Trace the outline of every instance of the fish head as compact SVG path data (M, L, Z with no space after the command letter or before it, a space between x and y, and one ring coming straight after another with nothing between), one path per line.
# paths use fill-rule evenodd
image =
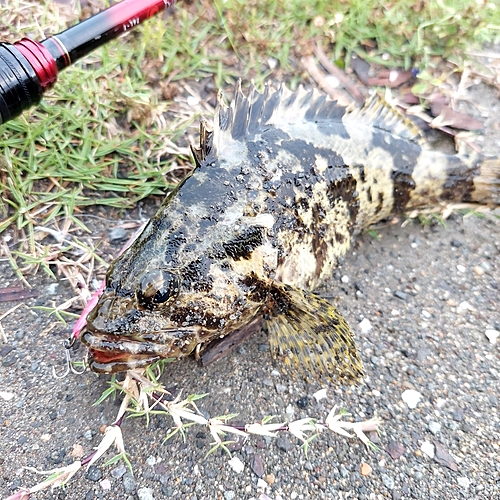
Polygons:
M189 355L199 346L220 338L250 323L259 313L265 300L266 290L262 280L256 278L257 265L262 270L262 258L258 258L259 251L247 245L244 259L235 253L238 249L232 238L199 251L193 252L186 248L182 258L172 258L165 262L152 256L155 252L144 251L145 245L139 242L115 262L107 273L105 289L93 311L89 314L86 331L82 336L82 341L89 349L89 367L96 372L115 372L147 366L160 359L177 358Z

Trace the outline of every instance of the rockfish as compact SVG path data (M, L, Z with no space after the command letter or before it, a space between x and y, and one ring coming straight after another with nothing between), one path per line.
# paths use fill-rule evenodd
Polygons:
M199 149L193 149L196 168L167 198L131 247L110 266L106 279L106 287L90 317L82 341L88 348L88 364L93 371L107 373L145 367L162 358L181 358L219 339L265 322L273 355L307 377L353 382L362 378L362 364L351 328L336 307L311 291L330 276L358 232L391 215L444 201L500 205L500 161L476 155L448 155L425 148L418 130L393 109L374 97L361 108L343 107L315 91L266 88L262 95L252 85L246 97L238 84L232 105L227 108L220 93L212 131L202 122Z

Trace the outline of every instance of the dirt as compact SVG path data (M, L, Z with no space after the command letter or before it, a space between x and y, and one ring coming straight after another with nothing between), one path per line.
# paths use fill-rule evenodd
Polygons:
M121 463L105 467L101 465L77 476L66 488L37 494L33 498L106 499L163 498L220 499L399 498L500 499L499 341L493 345L484 332L500 329L500 222L493 216L463 216L456 213L443 224L396 220L376 229L379 239L365 233L320 293L331 296L355 330L367 373L364 383L357 387L328 387L327 398L317 402L313 395L321 387L285 376L272 361L264 334L260 332L216 364L201 369L192 358L170 366L162 380L167 387L183 388L184 393L209 393L198 406L210 416L237 412L236 420L249 423L275 414L277 421L308 416L324 419L332 407L347 408L355 421L378 415L384 420L380 436L372 435L380 451L371 451L357 440L324 433L313 442L306 456L294 436L282 435L279 440L254 438L231 448L245 466L243 473L234 472L224 451L207 456L212 439L206 429L197 426L187 430L185 442L180 436L165 442L164 437L173 423L166 418L130 419L123 424L125 443L133 468L133 478ZM33 306L63 303L74 295L64 278L54 283L39 272L30 282L40 293L0 321L7 337L0 345L0 391L13 395L9 401L0 398L0 493L4 498L22 486L29 486L44 478L26 470L27 466L47 470L71 463L73 446L81 445L87 453L100 442L102 425L114 421L120 401L107 400L98 406L92 405L108 386L109 377L88 373L55 379L51 369L63 370L64 350L62 344L70 330ZM482 146L488 154L500 153L500 101L494 89L480 83L467 89L465 109L486 124ZM120 246L108 244L109 231L118 223L94 220L93 237L104 240L107 255ZM17 280L7 262L0 262L2 286L11 286ZM401 397L405 390L416 390L422 396L416 408L409 408ZM363 334L359 325L365 317L373 328ZM18 303L0 303L0 316ZM137 220L137 211L124 215L124 219ZM73 355L83 358L82 347Z

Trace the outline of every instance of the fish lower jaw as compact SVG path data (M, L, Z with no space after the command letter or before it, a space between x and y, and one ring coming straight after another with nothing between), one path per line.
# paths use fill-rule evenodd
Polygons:
M89 368L93 371L99 373L115 373L130 370L144 368L161 359L178 358L189 355L195 348L197 342L190 336L184 339L177 339L164 342L154 342L144 339L135 339L97 332L86 331L81 338L82 343L87 346L88 350L87 360Z

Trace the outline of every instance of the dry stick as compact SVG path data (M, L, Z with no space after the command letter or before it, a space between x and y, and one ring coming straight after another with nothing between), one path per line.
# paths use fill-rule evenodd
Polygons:
M324 52L320 45L317 45L314 52L319 61L324 68L333 76L338 79L345 89L350 95L358 104L362 104L365 102L365 98L358 89L357 87L345 73L345 72L332 63L328 57Z
M342 106L347 106L353 102L342 93L331 86L326 79L325 75L323 73L319 68L315 62L313 56L309 56L301 58L301 62L304 67L308 72L313 79L322 90L327 93L329 97L336 101Z

